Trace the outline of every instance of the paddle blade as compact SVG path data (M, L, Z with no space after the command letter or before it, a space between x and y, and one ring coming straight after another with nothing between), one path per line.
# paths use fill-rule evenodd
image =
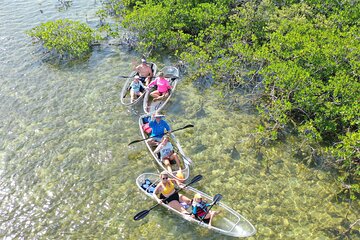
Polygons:
M139 140L135 140L129 143L128 146L130 146L132 144L146 140L147 139L143 139Z
M144 210L136 214L133 218L135 221L142 219L148 215L150 211L148 210Z
M198 175L194 177L190 182L190 183L187 184L187 186L191 184L195 183L201 180L203 177L202 175Z
M190 127L194 127L194 125L193 124L189 124L185 126L181 129L185 129ZM179 128L179 130L180 130L180 129Z
M216 194L213 199L214 204L215 204L221 200L222 199L222 195L220 194Z

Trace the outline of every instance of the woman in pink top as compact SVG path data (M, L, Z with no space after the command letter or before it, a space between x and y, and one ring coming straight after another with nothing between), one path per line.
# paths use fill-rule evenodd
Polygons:
M157 86L157 90L154 91L149 94L153 97L154 102L155 100L159 100L168 96L169 95L169 91L172 87L169 83L164 77L164 73L163 72L159 72L159 74L157 78L148 85L149 90L151 87L156 85Z

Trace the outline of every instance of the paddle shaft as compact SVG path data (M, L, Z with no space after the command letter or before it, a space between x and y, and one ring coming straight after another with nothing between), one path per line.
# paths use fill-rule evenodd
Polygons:
M151 136L144 139L135 140L129 143L128 145L132 145L131 144L147 140L155 137L159 137L165 135L163 134L158 134L160 135ZM171 133L185 129L190 127L194 127L194 125L192 124L188 124L190 125L187 125L181 128L171 131Z
M202 218L201 216L201 222L203 222L203 221L206 216L210 211L213 206L219 201L222 199L222 195L220 194L216 194L214 198L214 201L212 205L210 205L210 206L206 212Z

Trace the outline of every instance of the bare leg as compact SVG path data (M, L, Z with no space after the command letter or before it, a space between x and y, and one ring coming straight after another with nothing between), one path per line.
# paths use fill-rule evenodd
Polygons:
M153 98L155 101L158 97L159 99L160 94L157 90L154 91L149 94L153 97Z
M179 170L181 170L181 165L177 154L175 153L174 153L170 156L170 160L175 160L175 161L177 165Z
M168 97L169 95L169 93L167 92L165 93L162 94L162 96L159 92L159 97L157 97L157 100L163 99Z
M164 159L166 160L163 160L163 162L169 172L171 173L172 171L171 165L169 160L168 159Z
M191 199L190 199L187 197L181 194L179 194L179 200L182 202L184 202L188 204L189 206L191 203Z
M213 217L219 214L221 212L219 211L210 211L206 216L205 218L209 218L210 216L209 226L211 226Z
M151 78L149 77L147 77L145 81L145 86L148 86L150 82Z
M132 103L135 99L135 92L132 90L130 90L131 101Z
M152 138L150 139L148 139L147 142L150 146L154 146L154 147L158 145L159 143Z
M169 203L168 204L169 206L173 208L182 213L187 213L186 209L184 209L180 203L178 201L174 200Z

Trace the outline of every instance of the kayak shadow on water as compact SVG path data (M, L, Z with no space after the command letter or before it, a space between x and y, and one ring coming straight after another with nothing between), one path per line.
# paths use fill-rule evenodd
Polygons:
M196 118L203 118L207 116L207 114L205 110L204 109L204 104L202 101L200 107L196 112L195 115Z
M230 157L234 160L240 160L240 154L235 145L234 145L232 149L227 149L230 150Z
M196 154L200 153L208 148L207 147L207 146L200 143L201 144L196 145L193 149L194 154Z
M213 77L209 74L209 75L201 77L200 77L195 81L193 82L193 86L197 88L200 92L204 92L204 91L212 86L215 81L214 81Z

